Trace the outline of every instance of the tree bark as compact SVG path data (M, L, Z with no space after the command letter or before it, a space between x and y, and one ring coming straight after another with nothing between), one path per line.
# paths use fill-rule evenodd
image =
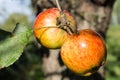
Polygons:
M111 11L112 13L113 6L116 0L59 0L60 4L62 8L63 9L67 10L72 13L76 20L78 28L79 29L91 28L91 29L95 30L102 35L105 40L106 36L106 31L107 31L111 16ZM41 51L43 63L43 68L45 76L45 80L105 80L105 74L104 67L100 68L100 70L96 73L88 77L84 77L76 75L67 69L62 62L62 61L59 55L59 49L57 50L50 50L43 47L41 47L40 51ZM56 6L55 0L32 0L33 8L35 11L36 15L38 15L42 10L53 7L57 7ZM63 5L65 6L62 6Z

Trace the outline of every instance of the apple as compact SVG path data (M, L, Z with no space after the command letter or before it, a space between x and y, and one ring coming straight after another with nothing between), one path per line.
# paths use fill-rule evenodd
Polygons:
M46 47L52 49L60 48L63 43L67 38L70 35L66 32L65 28L66 30L66 26L67 27L71 28L73 32L76 31L77 27L76 29L76 24L74 19L72 15L68 12L64 10L65 11L59 11L59 9L57 8L49 8L51 9L47 9L42 12L36 17L33 28L35 37L36 37L41 44Z
M102 37L96 32L92 30L88 29L83 29L85 30L80 30L79 29L78 34L74 34L69 37L63 44L61 48L61 52L60 54L62 59L64 63L69 69L75 73L80 75L83 76L88 76L92 74L97 71L100 67L100 66L104 65L106 58L106 46L104 41Z

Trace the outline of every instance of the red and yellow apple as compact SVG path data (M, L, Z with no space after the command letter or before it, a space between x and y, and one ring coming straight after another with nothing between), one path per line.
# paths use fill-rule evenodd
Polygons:
M85 30L80 30L79 29L78 34L74 34L69 37L63 44L61 48L61 52L60 54L63 61L66 66L72 71L82 76L88 76L92 74L97 71L100 67L101 66L105 63L106 57L106 47L103 39L99 34L92 30L88 29L83 29Z
M34 34L41 44L46 47L49 48L53 49L60 48L63 43L69 35L68 34L66 31L58 27L60 25L56 25L58 24L58 18L62 17L61 16L60 11L59 12L58 8L52 8L45 10L39 14L36 18L33 29L34 30ZM71 26L72 30L75 31L76 29L76 24L74 19L70 13L66 11L62 11L62 12L65 16L66 20L69 21L69 26Z

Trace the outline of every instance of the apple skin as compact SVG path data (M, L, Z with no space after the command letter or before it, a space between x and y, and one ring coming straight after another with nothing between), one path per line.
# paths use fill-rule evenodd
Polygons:
M107 53L106 50L106 46L103 39L99 34L92 30L88 29L83 29L85 30L80 30L79 29L78 34L74 34L67 39L64 43L61 48L61 52L60 54L62 59L64 63L69 69L75 73L80 75L83 76L88 76L92 74L97 71L100 67L100 66L104 65L104 64L106 60Z
M60 10L59 12L58 8L51 8L46 10L45 10L39 14L36 18L36 21L35 19L33 30L34 28L34 34L40 43L47 48L54 49L60 48L63 43L67 38L69 36L67 32L64 30L60 28L58 28L57 23L57 18L61 17L60 16ZM68 14L70 13L66 11L62 11L65 15L67 20L71 21L70 22L70 25L74 32L76 29L76 24L74 19L71 14Z

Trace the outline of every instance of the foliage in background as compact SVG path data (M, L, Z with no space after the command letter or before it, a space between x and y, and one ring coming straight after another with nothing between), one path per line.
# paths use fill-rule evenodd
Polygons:
M106 80L120 80L120 26L110 26L108 31L107 34L107 47L108 51L107 49L108 53L107 51L108 54L107 57L106 72Z
M120 12L120 0L117 0L114 6L114 8L112 14L111 23L109 24L111 24L109 28L107 34L107 39L106 37L107 42L106 40L107 44L107 47L108 51L107 49L108 53L107 51L108 55L107 57L106 72L106 80L120 80L120 14L119 16Z
M113 25L120 25L120 14L119 16L120 12L120 0L116 0L116 2L114 6L114 8L112 12L112 16L111 23Z

